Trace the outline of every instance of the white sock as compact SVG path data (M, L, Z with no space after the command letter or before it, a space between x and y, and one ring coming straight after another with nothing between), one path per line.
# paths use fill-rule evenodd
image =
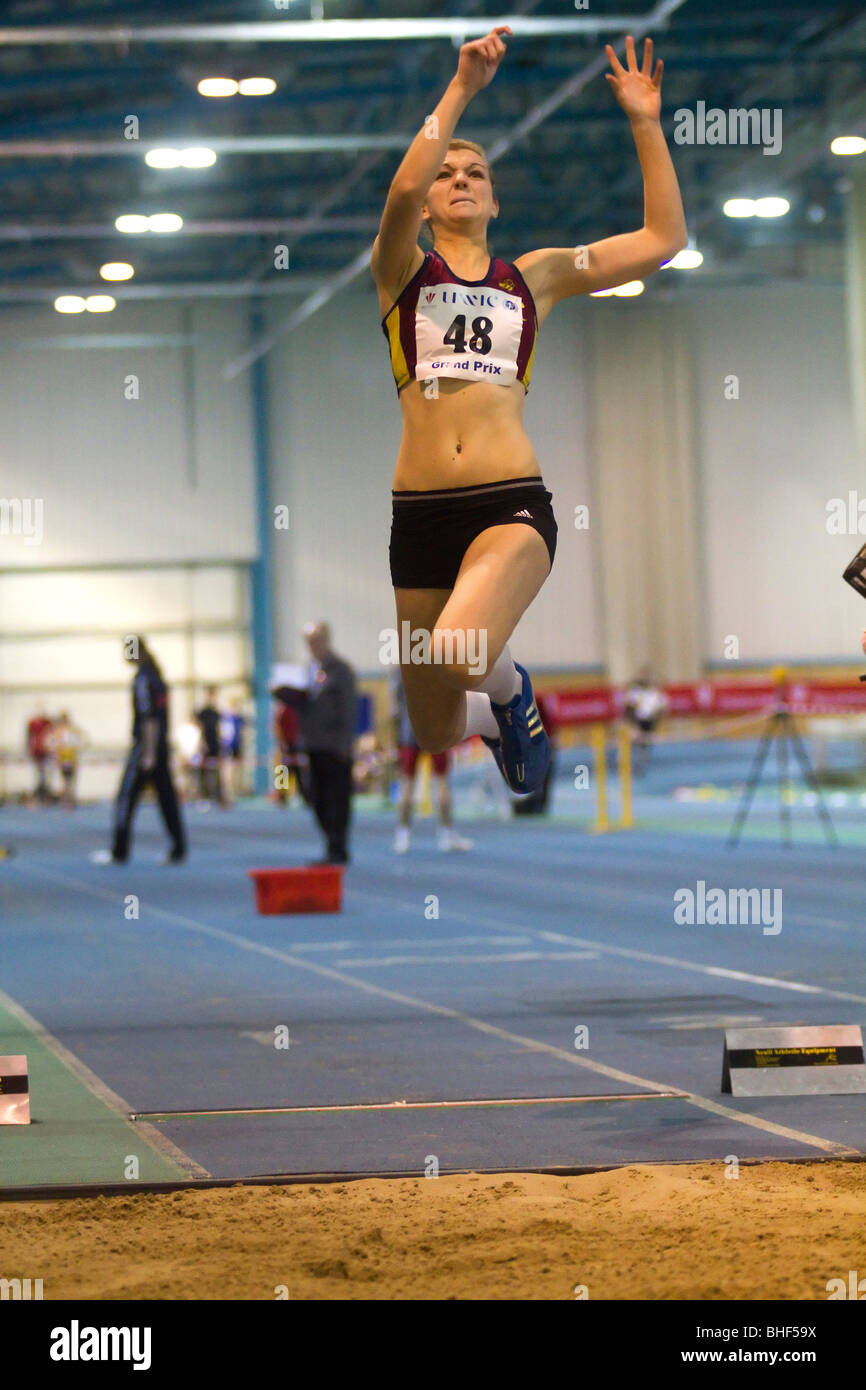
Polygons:
M466 724L462 737L463 741L475 735L483 735L490 738L500 738L500 730L490 706L490 697L485 693L478 691L471 691L466 693Z
M522 689L522 679L514 664L507 643L500 656L485 678L484 682L477 688L489 696L490 700L498 704L508 704Z

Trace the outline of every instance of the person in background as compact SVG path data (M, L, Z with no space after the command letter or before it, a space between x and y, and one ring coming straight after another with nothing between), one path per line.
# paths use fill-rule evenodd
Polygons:
M181 798L185 801L194 801L201 786L202 748L202 738L200 726L192 716L178 725L175 732L175 738L180 760L180 778Z
M195 717L201 731L201 766L200 793L203 801L210 804L225 805L222 787L222 755L220 732L221 717L217 705L218 694L216 686L209 686L206 692L206 704L196 712Z
M146 785L154 785L162 818L171 840L171 848L164 864L178 864L186 858L187 841L169 765L168 729L168 690L157 661L142 636L124 639L124 658L138 667L132 686L133 719L132 745L123 774L115 808L112 851L98 851L90 857L93 863L125 863L129 857L132 824L139 799Z
M27 726L26 742L28 754L34 766L36 777L36 783L33 794L36 801L45 805L52 799L48 779L51 752L50 738L53 727L52 720L46 716L44 708L39 706Z
M291 799L296 788L307 801L307 767L300 740L299 692L287 687L283 687L273 693L275 699L274 734L278 746L279 765L287 770L289 786L282 776L275 792L278 803L284 805Z
M398 811L398 825L395 832L394 851L399 854L406 853L410 846L410 831L420 750L409 719L400 671L397 667L388 680L396 728L396 735L401 772ZM451 752L447 751L430 755L436 788L436 800L439 822L437 837L438 849L443 852L472 850L472 841L462 837L454 830L452 822L452 803L449 775Z
M67 712L63 712L54 726L50 738L50 745L53 756L61 777L61 804L70 809L74 809L77 803L76 792L77 773L81 750L85 743L84 734L73 724Z
M307 797L326 840L326 852L319 864L345 864L349 863L348 836L351 813L353 755L358 709L358 701L354 672L347 662L336 655L332 649L330 629L325 622L308 623L303 631L312 660L310 683L305 691L283 686L272 693L283 702L299 709L301 739L308 759L308 782Z
M220 728L222 751L227 774L228 794L235 800L244 793L243 776L243 740L246 721L240 709L240 701L235 698L230 701L228 710L223 713Z
M653 733L667 710L669 702L663 691L652 683L649 673L644 672L635 679L625 695L624 712L627 720L632 727L635 750L633 765L634 774L639 777L646 772L649 761Z

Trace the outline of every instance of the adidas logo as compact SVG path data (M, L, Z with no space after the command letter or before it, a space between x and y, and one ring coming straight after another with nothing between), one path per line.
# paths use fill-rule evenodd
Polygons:
M527 517L531 519L532 515L530 511L526 509L524 509L512 514L515 516Z

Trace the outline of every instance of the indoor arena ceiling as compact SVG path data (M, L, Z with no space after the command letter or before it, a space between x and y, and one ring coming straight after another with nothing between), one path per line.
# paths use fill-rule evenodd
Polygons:
M459 130L494 150L501 210L491 247L508 259L536 246L577 244L638 226L642 215L640 172L626 121L602 75L603 46L657 16L651 31L664 64L665 127L670 137L676 108L756 108L783 111L782 152L766 156L758 145L674 145L690 230L706 260L698 273L704 283L727 284L788 277L842 283L845 189L857 158L837 158L828 147L834 135L866 134L866 11L861 0L656 0L595 0L584 10L569 0L521 0L497 9L487 0L432 5L423 0L160 0L133 6L119 0L14 0L2 6L0 108L0 302L51 301L59 293L90 293L101 287L99 268L105 261L130 260L135 279L111 290L117 299L242 294L305 296L345 275L373 240L390 176L454 71L458 38L444 36L312 38L304 26L329 21L466 21L468 27L512 15L553 24L514 37L495 82L472 104ZM199 94L196 83L207 76L270 77L278 84L273 95L212 99ZM214 148L219 156L210 168L154 169L143 158L155 146ZM721 210L726 198L783 195L792 207L783 218L730 219ZM123 235L113 225L121 213L180 213L185 226L175 234ZM274 245L289 246L291 274L274 272ZM138 118L139 141L123 138L129 116ZM665 293L673 284L671 275L654 281L650 292ZM678 292L694 277L673 272ZM268 37L297 27L303 38Z

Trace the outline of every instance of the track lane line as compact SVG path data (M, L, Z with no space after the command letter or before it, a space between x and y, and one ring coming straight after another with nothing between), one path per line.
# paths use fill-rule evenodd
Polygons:
M190 931L337 982L368 995L385 998L402 1005L444 1018L449 1018L485 1035L522 1046L529 1051L555 1057L569 1064L608 1078L654 1092L681 1091L680 1087L650 1080L584 1057L555 1046L499 1027L447 1006L437 1004L357 978L342 971L201 922L197 919L148 904L146 910L150 915ZM734 1109L692 1092L683 1092L685 1102L713 1114L836 1156L860 1156L860 1151L849 1146ZM115 903L116 895L85 882L52 874L40 865L40 876L85 894Z

